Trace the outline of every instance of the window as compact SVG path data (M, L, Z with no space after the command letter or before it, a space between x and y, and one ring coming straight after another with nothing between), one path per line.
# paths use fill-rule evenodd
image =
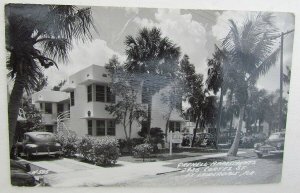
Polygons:
M175 132L176 131L180 131L181 127L181 126L180 122L170 121L169 124L169 131Z
M92 132L93 125L92 122L93 124L92 120L88 120L88 135L93 135Z
M40 109L42 112L43 108L43 103L40 103Z
M71 106L74 106L75 103L74 98L74 91L70 92L70 100Z
M106 87L106 102L115 103L115 96L111 91L110 87Z
M107 120L107 135L110 135L115 136L115 130L116 132L115 127L115 121L113 120Z
M45 113L50 114L52 114L52 103L45 103Z
M60 114L60 113L64 112L64 104L60 103L58 103L57 106L57 113Z
M100 85L96 85L96 101L103 102L105 102L105 86Z
M87 86L87 100L88 102L92 101L92 85L88 85L90 86Z
M99 136L105 136L105 120L96 120L96 135Z

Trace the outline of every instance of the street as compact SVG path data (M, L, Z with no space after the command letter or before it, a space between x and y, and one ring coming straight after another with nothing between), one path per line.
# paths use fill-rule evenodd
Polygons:
M118 186L122 187L127 186L182 186L228 184L249 184L272 183L280 182L282 165L282 158L277 156L270 156L259 159L252 150L241 149L237 157L227 157L225 153L206 154L190 157L165 161L145 162L134 163L123 161L119 161L115 167L102 167L89 164L71 159L37 158L30 162L34 175L39 176L43 176L45 183L49 186L57 187L108 186Z
M145 176L144 178L130 181L126 183L120 184L118 186L151 186L155 185L160 186L183 186L206 185L217 185L249 184L274 183L280 182L282 169L282 158L275 156L270 156L258 159L254 153L248 150L246 154L239 155L239 161L247 162L248 161L254 163L253 165L250 165L245 168L244 171L237 175L231 175L228 173L226 173L230 175L220 176L202 176L201 173L203 170L193 172L193 171L190 172L184 171L168 173L154 176ZM203 162L210 161L208 160L200 160Z

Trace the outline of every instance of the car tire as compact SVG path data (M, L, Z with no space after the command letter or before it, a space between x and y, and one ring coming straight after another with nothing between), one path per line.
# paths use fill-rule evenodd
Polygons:
M13 154L13 155L15 158L20 157L20 154L17 147L15 149L14 147Z
M260 158L262 158L263 155L259 153L257 153L257 157Z
M25 155L26 155L26 159L29 160L33 159L32 158L32 155L27 151Z
M61 157L61 154L55 154L54 157L58 159L61 159L62 155Z

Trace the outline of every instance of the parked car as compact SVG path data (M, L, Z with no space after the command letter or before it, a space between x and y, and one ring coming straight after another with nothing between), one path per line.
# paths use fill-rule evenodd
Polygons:
M29 164L22 164L21 162L14 160L10 160L11 176L11 184L15 186L35 186L39 183L38 182L33 175L29 173L31 169Z
M285 136L285 132L277 132L270 135L270 136L265 142L261 143L256 143L254 146L254 151L257 155L260 158L267 155L282 155L284 151L284 144Z
M62 154L62 149L61 144L57 143L57 142L53 133L47 132L26 132L24 135L23 140L16 143L15 151L15 155L18 156L24 156L28 159L32 158L32 156L47 155L53 155L56 157L60 157Z

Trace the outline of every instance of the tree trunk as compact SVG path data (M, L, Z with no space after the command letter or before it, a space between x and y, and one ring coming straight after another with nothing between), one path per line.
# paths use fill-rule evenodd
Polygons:
M223 100L224 91L222 90L224 90L221 86L220 99L218 110L219 114L218 119L216 130L216 148L218 148L219 136L221 122L222 118L222 114Z
M147 113L148 119L148 128L147 126L148 132L148 136L150 136L151 122L152 117L151 119L152 115L151 117L152 107L152 94L149 98L148 107L147 111L148 115Z
M239 116L239 120L238 129L237 129L235 138L233 143L231 147L228 152L228 155L231 156L236 156L238 151L239 143L241 135L241 133L243 122L244 115L245 109L245 105L241 105L243 106L240 106Z
M232 127L234 115L234 114L233 112L231 118L230 122L229 133L229 138L231 144L231 137Z
M15 137L17 120L19 113L19 109L21 105L21 100L23 95L24 87L24 81L22 77L18 72L15 78L15 82L10 96L8 107L8 111L9 127L9 145L11 150L16 141L17 137L16 135Z
M172 110L171 108L168 114L166 119L165 132L165 142L167 142L168 129L169 125L169 121L171 114Z
M132 110L133 112L132 108L130 113L129 120L129 134L128 139L132 139L131 138L132 129L133 119L132 113L133 114Z
M196 136L197 129L200 119L200 115L197 116L196 125L193 131L193 137L191 147L194 147Z
M126 140L128 140L127 128L126 125L127 114L126 111L127 113L127 109L124 114L123 125L125 136Z

